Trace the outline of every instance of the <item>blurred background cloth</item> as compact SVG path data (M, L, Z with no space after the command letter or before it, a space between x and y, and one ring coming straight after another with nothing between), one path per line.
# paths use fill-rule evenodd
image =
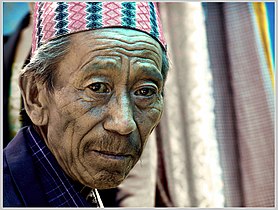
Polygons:
M275 170L274 163L275 151L274 111L275 75L274 10L275 4L270 2L252 3L243 2L213 3L187 2L167 3L159 2L160 14L168 46L168 50L171 66L165 88L165 108L162 120L158 127L149 139L149 143L141 159L125 181L118 188L111 191L109 199L115 200L112 206L135 207L225 207L273 207L275 199ZM28 11L27 3L3 2L4 21L3 28L4 35L9 35L16 27L18 22Z
M267 5L272 3L241 3L204 3L202 8L201 3L161 3L160 8L164 30L166 34L172 66L166 86L165 97L165 112L159 128L160 137L158 150L163 154L160 165L164 166L160 173L165 176L162 186L173 206L218 207L224 206L235 207L243 206L254 207L273 207L275 199L274 134L274 71L273 51L274 36L270 36L270 28L274 28L274 17L269 21L268 11L273 12Z

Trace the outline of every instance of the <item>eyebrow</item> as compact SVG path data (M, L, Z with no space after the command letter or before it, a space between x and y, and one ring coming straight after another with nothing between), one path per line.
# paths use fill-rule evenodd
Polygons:
M135 71L136 69L136 78L140 78L139 77L143 78L150 79L158 85L162 85L161 84L163 81L163 77L161 73L156 66L148 62L143 62L140 60L136 60L138 61L133 62L134 68ZM140 63L140 64L137 63L141 62Z
M152 60L156 63L157 66L159 66L159 64L158 57L156 57L160 55L156 52L148 49L149 50L143 50L141 53L141 55L144 59L145 58ZM154 53L157 55L152 54Z

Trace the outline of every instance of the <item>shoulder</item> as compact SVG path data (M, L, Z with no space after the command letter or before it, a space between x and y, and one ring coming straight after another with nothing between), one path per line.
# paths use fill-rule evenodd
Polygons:
M4 206L13 206L44 207L48 206L47 200L45 195L42 189L42 184L36 168L32 157L32 153L28 143L28 137L27 133L28 127L24 127L19 131L15 137L7 146L4 150L3 154L4 158L3 176L4 180L3 187Z
M3 198L4 202L3 205L12 207L19 206L26 206L26 192L28 188L33 188L32 184L36 184L31 179L33 178L34 168L32 159L32 155L28 146L26 134L27 127L20 130L14 138L7 146L3 152Z
M7 163L5 151L4 150L3 165L3 206L6 207L17 207L24 206L24 204L21 198L20 194L12 177Z

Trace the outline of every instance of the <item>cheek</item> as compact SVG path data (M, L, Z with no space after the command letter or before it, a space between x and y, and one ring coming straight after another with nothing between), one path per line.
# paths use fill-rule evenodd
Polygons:
M75 103L67 107L67 110L62 111L63 119L63 136L62 140L69 145L74 157L78 157L79 153L83 151L87 141L83 139L89 132L92 139L95 137L91 133L95 128L102 120L103 116L105 112L105 108L93 107L88 103Z
M102 119L105 112L105 107L95 107L89 102L74 101L70 103L64 104L59 108L58 106L54 107L51 111L51 120L50 125L48 130L49 136L49 145L56 158L59 162L62 167L67 173L70 176L75 180L82 179L81 176L90 177L86 179L90 179L91 175L89 174L84 166L84 161L83 157L85 148L89 141L96 138L96 132L90 132L95 131ZM89 134L90 138L89 139L83 138Z
M73 136L75 133L80 134L87 131L88 127L91 127L101 116L103 112L103 107L100 108L96 105L91 102L86 101L82 99L82 91L73 90L72 88L66 88L58 92L58 93L55 97L56 106L52 111L51 109L53 122L55 124L60 124L57 126L60 130L60 133L72 131L71 132Z
M158 124L161 118L163 111L163 102L162 100L160 101L148 108L143 110L137 110L136 115L136 120L142 141L145 143L146 140L153 130Z
M68 159L67 162L71 163L73 158L78 157L79 153L83 151L84 142L82 142L83 137L96 125L101 121L103 114L105 110L105 107L95 107L92 103L80 100L81 99L76 98L76 94L69 92L66 94L61 94L56 97L56 103L51 108L49 120L48 135L51 142L50 143L54 150L61 150L56 152L61 154L63 159ZM74 99L76 100L69 100Z

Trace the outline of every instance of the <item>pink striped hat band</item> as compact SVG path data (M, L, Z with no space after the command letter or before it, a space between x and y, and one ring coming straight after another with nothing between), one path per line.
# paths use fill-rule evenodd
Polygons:
M164 48L166 51L166 44L164 36L162 32L162 28L157 6L157 4L152 2L36 2L34 10L34 24L32 48L32 54L43 44L52 39L65 35L81 31L103 28L116 27L121 27L139 30L147 33L157 40Z

